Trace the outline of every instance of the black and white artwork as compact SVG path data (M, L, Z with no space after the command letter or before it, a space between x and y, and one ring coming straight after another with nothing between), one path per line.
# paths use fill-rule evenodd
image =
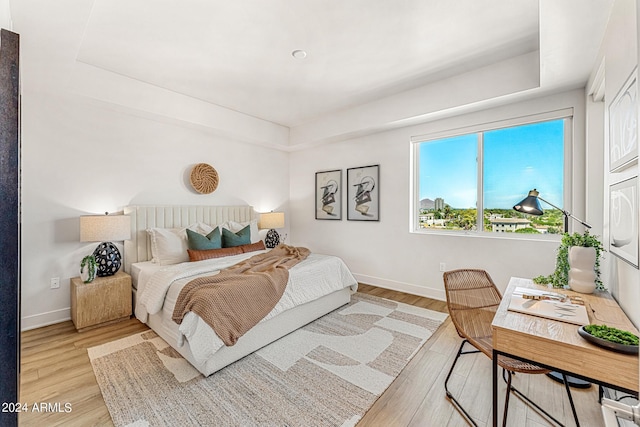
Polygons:
M637 82L636 71L634 71L625 83L616 97L612 102L609 108L610 144L610 169L612 172L621 170L637 162L638 154L638 86Z
M315 209L316 213L314 218L322 220L342 220L342 181L341 183L342 174L342 170L333 170L331 171L316 172Z
M379 165L367 166L347 169L347 220L379 221Z
M638 268L638 188L638 176L611 185L610 189L609 249L612 254L622 259L637 268Z

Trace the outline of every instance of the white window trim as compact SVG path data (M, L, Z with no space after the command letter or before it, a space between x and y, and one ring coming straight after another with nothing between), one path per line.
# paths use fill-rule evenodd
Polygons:
M566 211L571 212L572 198L572 180L573 172L572 168L573 146L573 107L540 113L516 117L426 134L418 135L410 137L410 189L409 232L414 234L459 236L527 240L559 240L561 235L498 233L484 231L481 227L474 231L448 230L431 230L418 227L417 205L419 198L418 172L419 168L419 147L421 143L436 140L469 134L547 121L565 119L564 134L565 139L564 152L564 184L563 206ZM483 168L478 166L477 189L478 193L477 212L483 212ZM483 150L478 149L478 164L483 164ZM570 220L569 225L569 233L573 227ZM481 141L477 142L481 148ZM481 215L477 215L480 222Z

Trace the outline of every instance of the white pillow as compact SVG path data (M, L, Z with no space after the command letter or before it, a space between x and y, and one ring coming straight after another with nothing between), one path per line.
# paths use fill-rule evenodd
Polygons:
M204 235L208 234L215 229L204 223L195 223L183 228L152 228L146 230L150 237L151 245L152 261L161 265L170 265L189 261L186 228Z
M258 219L240 223L233 221L227 221L219 225L219 227L224 228L236 233L248 225L250 225L250 235L251 233L250 239L251 243L255 243L261 240L259 235L258 224Z

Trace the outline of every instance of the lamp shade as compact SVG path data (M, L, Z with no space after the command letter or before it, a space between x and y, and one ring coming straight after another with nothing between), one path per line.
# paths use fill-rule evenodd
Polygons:
M260 216L259 223L258 225L260 229L270 229L283 228L285 225L285 216L283 212L270 212L268 213L262 213Z
M80 242L95 242L118 241L127 240L131 238L131 224L129 216L121 215L89 215L80 217Z
M539 193L535 188L529 192L527 197L515 205L513 209L519 212L539 216L544 214L538 198Z

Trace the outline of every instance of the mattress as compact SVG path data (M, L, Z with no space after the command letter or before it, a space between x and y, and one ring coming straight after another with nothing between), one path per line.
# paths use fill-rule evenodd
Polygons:
M155 263L151 261L142 262L134 263L131 266L130 274L132 277L132 285L137 292L138 288L138 282L146 283L154 273L158 271L164 267L159 264Z

